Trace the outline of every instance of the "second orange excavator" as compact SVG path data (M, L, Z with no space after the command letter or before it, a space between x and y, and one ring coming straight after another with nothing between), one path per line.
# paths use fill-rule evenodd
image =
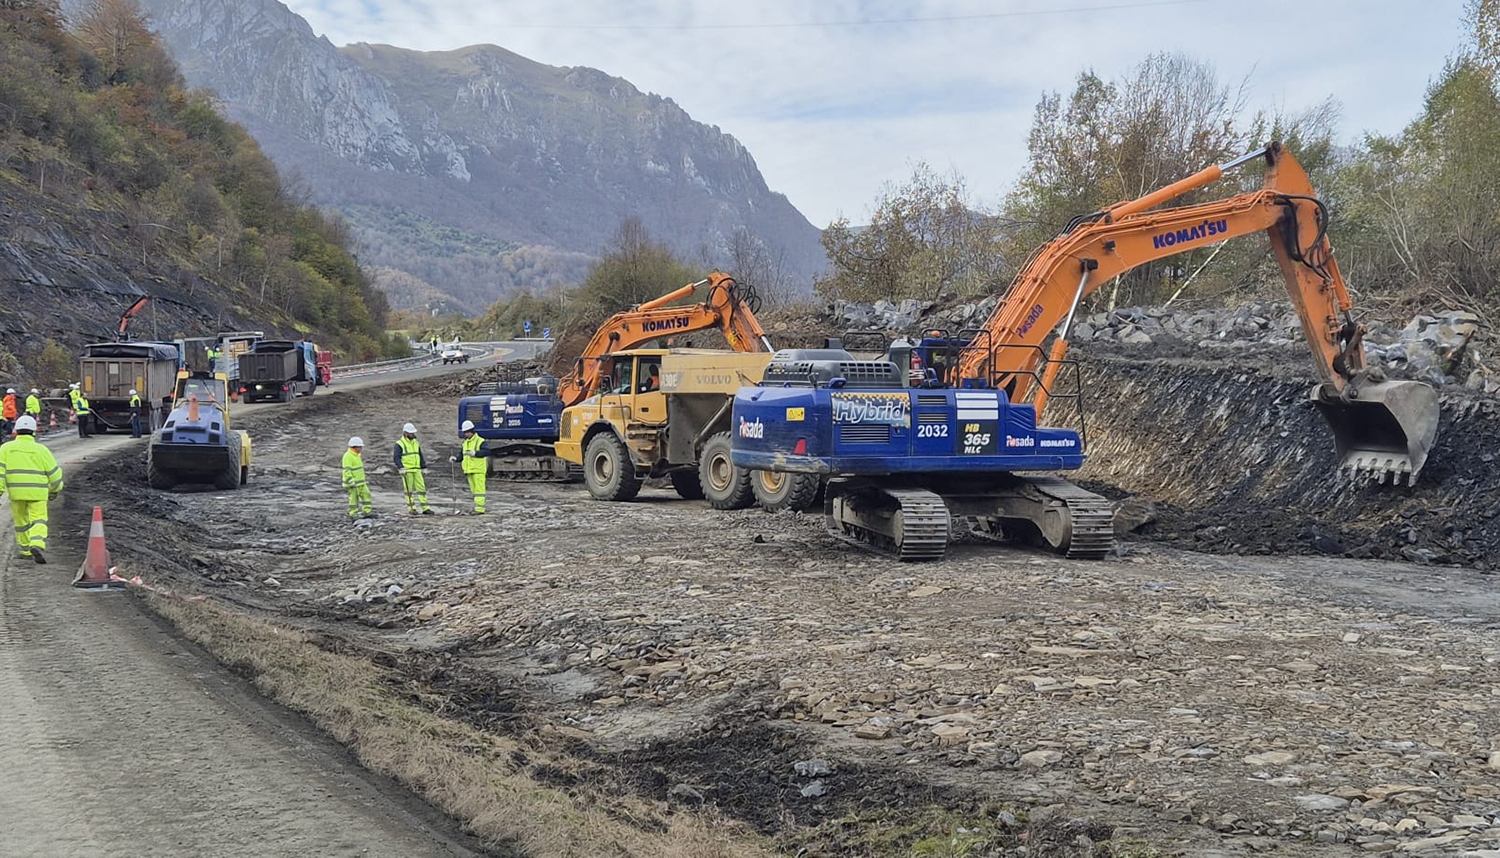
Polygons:
M458 422L472 421L491 453L490 472L503 479L540 480L572 480L580 477L581 471L554 454L561 412L595 393L608 355L664 339L707 330L718 330L734 352L773 351L754 313L760 302L754 288L720 272L712 272L708 277L610 316L595 332L575 362L571 373L561 379L545 376L519 382L483 385L477 395L466 397L459 404ZM681 303L702 293L701 302Z
M1035 253L983 327L960 335L958 353L948 370L947 384L979 383L1005 390L1013 401L1030 400L1041 414L1066 354L1078 304L1111 278L1148 262L1251 233L1266 232L1314 359L1318 381L1309 394L1333 433L1342 472L1360 479L1412 483L1421 471L1435 441L1439 418L1438 393L1422 382L1386 380L1378 369L1366 367L1363 347L1364 327L1352 316L1352 302L1329 243L1327 206L1317 197L1305 171L1281 144L1275 143L1222 165L1211 167L1147 195L1076 219L1058 236ZM1153 210L1163 204L1220 179L1226 171L1261 158L1265 162L1263 188L1207 203ZM1058 332L1048 351L1041 347L1052 331Z

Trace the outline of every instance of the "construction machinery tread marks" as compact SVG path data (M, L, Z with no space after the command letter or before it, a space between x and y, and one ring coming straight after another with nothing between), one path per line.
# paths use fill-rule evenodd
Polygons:
M585 482L591 494L597 499L611 501L627 501L637 497L643 481L635 474L635 467L628 449L623 441L611 431L599 431L589 440L585 450L583 469Z
M907 562L941 560L945 554L950 538L950 515L941 497L936 493L923 489L899 489L883 488L853 480L836 479L829 481L825 491L825 520L828 532L842 541Z
M714 509L725 510L746 509L755 503L750 472L735 466L731 457L732 441L728 431L715 433L705 441L699 453L698 472L703 495Z
M810 510L818 503L823 481L819 475L788 472L764 471L753 471L750 478L756 503L764 509L773 512L786 510L800 512Z

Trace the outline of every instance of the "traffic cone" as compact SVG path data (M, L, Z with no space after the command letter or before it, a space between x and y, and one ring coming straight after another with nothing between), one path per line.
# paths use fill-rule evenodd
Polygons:
M55 410L50 410L50 420L49 431L57 431L59 428L57 417Z
M110 559L104 536L102 508L95 506L93 512L86 557L72 583L74 587L93 589L109 588L112 584L110 572Z
M75 425L77 422L77 415L76 410L70 409L69 412L69 417L68 421L69 425Z

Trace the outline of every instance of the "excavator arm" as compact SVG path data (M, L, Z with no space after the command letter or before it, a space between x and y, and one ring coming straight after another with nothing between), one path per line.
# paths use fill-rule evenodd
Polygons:
M1262 230L1269 238L1312 354L1319 381L1310 395L1333 430L1344 470L1369 477L1415 480L1435 439L1438 415L1437 393L1426 384L1370 379L1361 347L1365 329L1351 318L1352 303L1327 237L1328 215L1300 164L1277 142L1264 149L1203 171L1145 196L1075 220L1063 233L1040 249L1017 276L1009 292L958 358L954 381L974 380L1007 390L1017 402L1029 396L1040 413L1066 352L1078 304L1113 277L1152 261ZM1267 165L1262 189L1213 202L1151 211L1157 206L1218 180L1227 170L1263 156ZM1056 329L1058 334L1044 360L1042 342Z
M143 296L135 301L120 317L116 334L116 341L124 341L126 338L126 332L130 322L149 301L149 296Z
M573 373L559 382L559 397L566 408L586 399L598 385L603 357L614 352L635 347L659 338L718 328L732 349L743 352L773 351L750 305L754 301L730 276L714 271L706 279L683 286L661 297L616 314L599 327L576 362ZM673 303L692 296L706 286L708 294L702 303L679 305Z

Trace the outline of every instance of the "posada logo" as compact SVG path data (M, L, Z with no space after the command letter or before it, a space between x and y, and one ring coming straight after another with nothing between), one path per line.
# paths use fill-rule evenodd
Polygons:
M739 433L740 437L748 439L764 439L765 427L761 420L758 418L753 421L746 421L742 416L739 420Z

